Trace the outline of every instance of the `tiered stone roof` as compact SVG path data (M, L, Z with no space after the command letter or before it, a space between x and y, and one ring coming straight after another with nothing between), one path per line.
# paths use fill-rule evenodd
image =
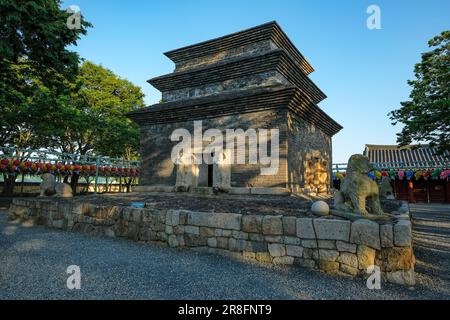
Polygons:
M165 53L176 65L175 72L148 80L153 86L162 91L163 102L129 114L131 118L142 125L146 124L165 123L222 116L227 114L253 112L260 110L283 108L290 110L331 136L343 128L316 105L327 96L307 77L314 70L275 22L271 22L253 28Z

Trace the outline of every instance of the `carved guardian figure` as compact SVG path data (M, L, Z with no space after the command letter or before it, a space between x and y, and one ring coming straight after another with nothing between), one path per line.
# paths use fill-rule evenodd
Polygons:
M384 213L381 207L379 197L379 189L377 183L367 176L367 173L374 169L370 164L368 158L359 154L355 154L350 157L347 168L347 173L341 185L340 191L336 191L335 196L335 201L334 210L332 210L332 214L354 220L364 218L375 220L384 220L389 219L391 215ZM366 207L372 212L369 213Z
M55 178L52 174L48 173L45 173L41 175L42 182L40 185L41 190L39 196L42 197L46 196L67 197L71 197L73 196L71 187L68 184L56 182Z

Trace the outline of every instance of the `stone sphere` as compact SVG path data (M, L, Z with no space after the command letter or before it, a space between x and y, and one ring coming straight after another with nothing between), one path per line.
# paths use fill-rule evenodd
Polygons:
M316 201L312 204L311 209L312 213L316 215L323 216L328 215L330 210L329 206L325 201L319 200L321 201Z

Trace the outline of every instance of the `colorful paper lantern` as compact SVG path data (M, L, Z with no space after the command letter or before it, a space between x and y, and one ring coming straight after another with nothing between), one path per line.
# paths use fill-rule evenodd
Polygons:
M379 179L382 177L382 173L381 172L377 170L377 171L374 172L376 178Z
M443 170L437 169L435 169L431 175L432 178L438 178L440 175L442 171Z
M418 180L423 176L422 172L418 171L414 173L414 177L417 181Z

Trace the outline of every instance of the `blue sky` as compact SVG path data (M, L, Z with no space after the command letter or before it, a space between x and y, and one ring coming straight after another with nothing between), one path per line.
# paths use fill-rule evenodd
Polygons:
M444 30L450 29L450 0L413 1L345 0L341 1L235 0L215 1L211 0L141 1L69 0L62 3L63 8L73 5L79 6L84 17L94 25L74 49L84 58L108 68L142 88L148 104L157 103L161 94L146 82L149 78L172 72L175 65L162 53L187 45L224 35L274 20L278 22L282 28L315 69L310 78L329 96L319 106L345 128L333 137L333 162L346 162L350 154L363 152L364 144L394 144L400 127L392 127L386 113L399 106L399 102L408 98L410 89L406 81L413 78L413 65L420 61L420 53L428 50L427 41ZM367 15L366 10L370 4L377 4L381 10L381 30L369 30L366 26Z

